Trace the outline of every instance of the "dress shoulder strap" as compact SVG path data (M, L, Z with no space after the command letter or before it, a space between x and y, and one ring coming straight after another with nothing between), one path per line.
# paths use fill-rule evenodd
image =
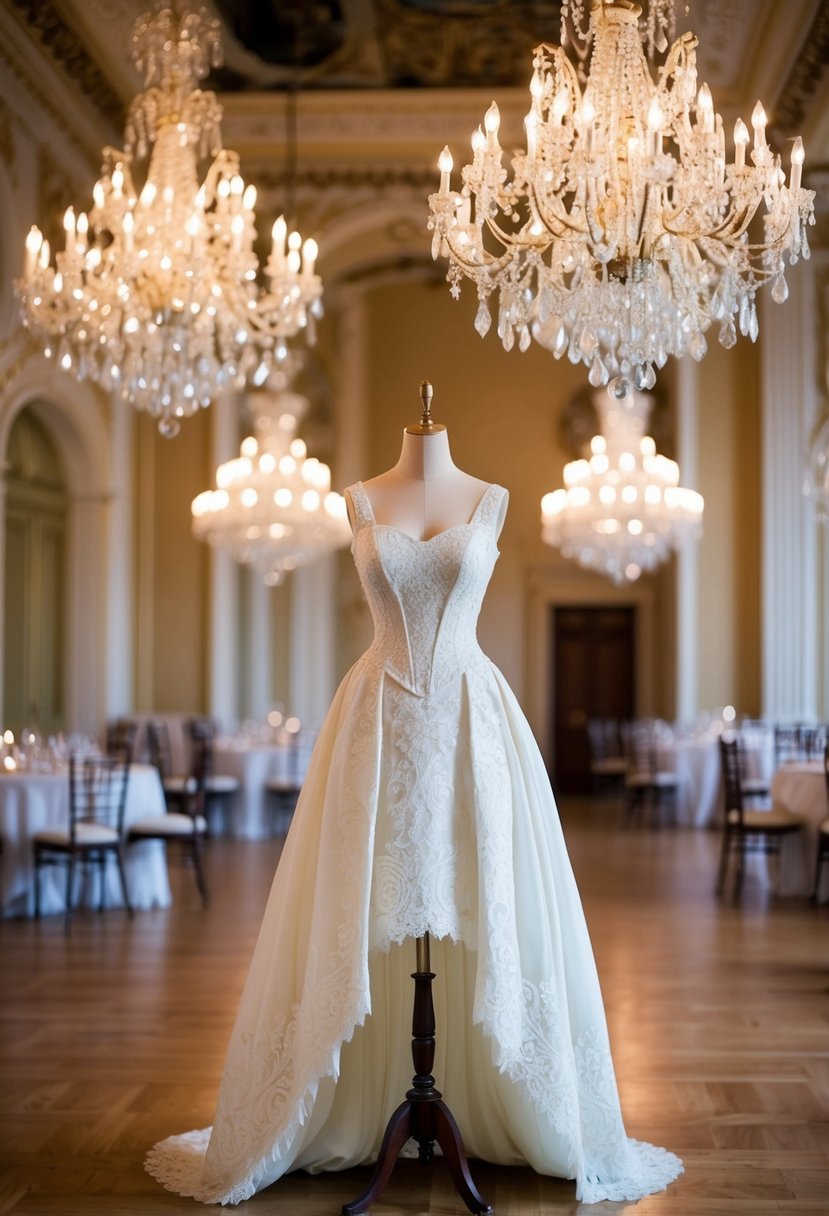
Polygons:
M493 527L496 539L500 533L505 519L509 498L508 491L503 487L493 482L485 492L478 511L478 519L482 524Z
M359 531L362 527L375 523L370 502L361 482L359 481L353 485L345 489L344 494L350 507L350 515L354 532Z

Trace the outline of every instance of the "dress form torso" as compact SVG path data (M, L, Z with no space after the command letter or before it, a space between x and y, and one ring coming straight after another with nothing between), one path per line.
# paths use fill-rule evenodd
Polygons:
M467 523L489 484L458 469L452 460L447 431L442 429L430 434L417 434L405 429L400 458L393 468L364 483L364 488L370 499L377 523L392 526L406 533L416 540L428 540L441 532Z

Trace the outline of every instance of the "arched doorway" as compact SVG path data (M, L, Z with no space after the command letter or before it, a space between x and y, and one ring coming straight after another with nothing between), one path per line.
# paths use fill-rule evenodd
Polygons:
M56 444L29 406L19 412L11 429L6 452L5 565L4 584L4 659L3 688L4 725L18 733L25 725L49 733L65 725L65 657L67 512L68 499L65 469Z

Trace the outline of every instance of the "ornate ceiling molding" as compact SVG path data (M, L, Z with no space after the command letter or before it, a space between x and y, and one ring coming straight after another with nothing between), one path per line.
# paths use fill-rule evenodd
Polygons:
M823 0L804 39L797 59L784 86L775 108L774 127L782 136L795 131L802 126L810 103L816 92L829 62L829 3Z
M62 68L72 81L110 123L119 128L123 126L124 112L121 102L77 35L65 22L57 8L48 0L11 0L12 5L19 11L26 23L30 36L34 36L51 59Z

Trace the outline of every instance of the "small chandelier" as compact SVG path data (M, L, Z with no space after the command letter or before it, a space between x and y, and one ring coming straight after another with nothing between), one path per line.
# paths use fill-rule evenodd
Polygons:
M647 395L629 392L627 385L614 381L606 393L598 392L594 398L602 431L590 440L591 457L567 463L563 472L565 487L547 494L542 499L542 539L586 568L600 572L616 583L631 582L658 566L687 538L698 538L702 530L703 498L696 492L679 486L679 469L677 463L657 453L654 441L645 431L652 401Z
M451 190L452 155L446 147L439 157L440 189L429 197L433 257L448 257L451 292L457 298L465 276L476 284L479 302L474 328L484 337L491 325L489 296L498 297L497 331L505 349L527 350L532 340L589 368L589 382L597 387L620 375L630 377L638 390L650 389L669 355L704 357L708 327L718 322L720 343L732 347L738 331L757 340L756 290L767 281L777 303L788 297L783 260L810 256L805 227L813 221L813 192L800 187L804 150L799 137L793 142L789 180L766 140L766 116L759 101L752 114L753 147L742 119L735 124L733 160L727 161L724 128L706 83L697 91L694 34L685 33L672 45L655 82L646 60L642 37L664 50L665 0L652 0L649 22L640 34L640 7L625 0L591 0L589 26L572 62L561 46L539 45L534 52L530 110L525 119L527 148L514 154L510 181L498 139L500 116L494 101L472 137L473 161L462 169L462 190ZM562 7L562 43L568 14L581 17L585 0L565 0ZM752 221L762 207L762 231L753 232ZM589 71L582 81L579 69L589 53ZM659 28L654 37L654 4Z
M49 244L36 226L27 235L24 275L16 284L24 321L64 370L92 380L157 417L162 435L176 435L180 419L207 405L223 389L242 387L253 373L265 379L273 359L283 357L286 340L304 329L312 342L314 318L321 316L321 280L314 272L317 244L289 231L282 216L273 224L271 253L265 268L267 290L257 288L258 261L254 252L256 190L239 176L239 155L222 147L220 133L221 108L214 93L198 89L198 82L222 62L218 21L205 11L180 12L164 7L137 18L132 35L132 57L147 86L130 104L123 151L104 147L102 175L93 190L93 205L88 215L68 207L64 217L65 247L51 266ZM150 155L143 186L137 186L133 170ZM197 178L200 160L211 159L201 184Z
M191 502L193 535L227 551L238 561L251 566L261 573L266 585L279 585L286 573L349 543L351 534L344 497L330 490L329 466L306 454L305 441L295 436L298 423L307 406L307 400L295 393L260 391L249 395L256 434L242 440L240 456L218 466L215 489L202 492Z

